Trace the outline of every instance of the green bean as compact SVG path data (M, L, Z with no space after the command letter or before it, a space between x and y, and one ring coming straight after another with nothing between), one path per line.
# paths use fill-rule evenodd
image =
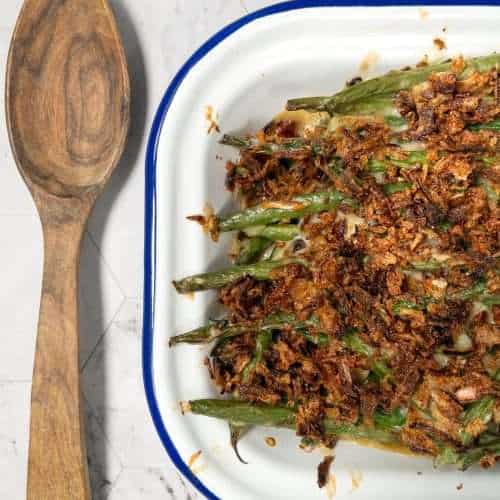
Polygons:
M411 267L417 271L428 272L437 271L447 266L442 262L438 261L434 259L431 259L427 261L416 261L411 263Z
M479 281L471 288L462 290L457 292L450 295L449 296L450 299L455 300L467 301L468 300L474 299L484 294L486 290L486 285L484 281Z
M370 357L374 354L375 350L370 346L361 340L356 329L349 329L346 334L343 335L342 340L348 349L352 351L367 357Z
M402 409L398 407L391 412L387 413L380 409L378 409L374 412L373 419L375 426L383 429L390 430L399 430L405 425L406 421L406 415L407 411Z
M386 196L389 196L396 193L404 191L413 187L412 183L406 182L396 182L394 183L389 183L382 186L383 191Z
M474 436L469 433L466 426L476 422L480 425L485 425L491 420L493 407L495 403L495 399L492 397L485 397L481 399L468 405L468 406L461 415L462 428L459 433L462 443L467 446L472 442Z
M279 268L292 264L304 264L304 262L298 259L285 259L276 261L265 261L252 264L242 265L235 265L219 271L200 274L192 276L173 282L177 292L183 294L221 288L241 278L248 276L252 277L258 280L267 280L271 279L271 272Z
M487 123L478 124L470 125L468 128L475 131L483 130L500 131L500 120L494 120Z
M240 252L236 260L236 265L243 265L255 263L265 250L271 246L272 241L264 237L256 236L258 237L252 237L245 240L241 243L241 247Z
M313 97L288 100L287 110L307 109L317 111L326 111L331 114L356 113L362 113L387 110L385 114L392 114L394 107L393 100L400 91L407 90L427 80L430 75L437 72L450 71L454 62L445 62L405 71L392 71L383 76L367 80L345 89L332 96L326 97ZM474 71L484 72L496 67L500 62L500 55L492 53L492 55L469 59L465 61L464 69L459 75L460 79L468 77Z
M272 343L272 332L269 330L264 330L257 335L256 341L256 345L253 357L245 367L243 370L242 377L243 382L247 382L258 363L262 363L264 352L268 350Z
M218 217L218 227L221 232L226 232L236 230L243 230L252 226L256 226L267 225L286 220L304 217L306 215L314 214L335 209L342 204L353 207L357 206L356 201L348 197L340 191L335 190L331 191L319 192L298 196L289 201L270 203L265 203L247 209L241 212L224 217Z
M290 241L292 240L301 234L300 229L296 224L284 224L280 225L259 226L254 226L243 229L244 233L251 237L259 237L274 241Z
M183 411L192 413L235 422L239 425L246 424L269 427L281 427L294 429L296 422L296 414L293 408L286 406L259 405L235 400L204 399L191 401L182 405ZM358 424L349 424L335 421L331 419L324 419L323 426L326 434L343 438L368 439L385 444L401 444L397 433Z

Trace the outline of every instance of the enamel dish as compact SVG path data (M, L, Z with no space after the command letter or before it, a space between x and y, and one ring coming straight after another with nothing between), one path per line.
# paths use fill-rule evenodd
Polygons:
M219 315L215 293L201 293L193 297L176 295L171 280L218 267L227 260L229 238L215 245L195 223L186 220L187 215L199 213L209 200L215 210L228 209L234 202L224 188L224 165L236 152L218 144L219 134L210 123L215 120L222 132L240 133L258 130L283 109L288 98L332 94L355 76L371 77L427 58L431 61L459 54L467 56L482 55L500 49L500 7L493 5L420 6L416 5L360 7L343 2L311 1L286 2L246 16L215 35L188 60L166 91L153 124L147 158L146 179L146 221L144 327L144 373L146 393L155 426L170 458L181 472L205 497L235 500L357 498L361 500L390 499L500 499L499 469L485 471L475 467L464 473L445 467L435 471L431 461L341 442L335 450L336 459L332 468L333 478L322 491L316 486L317 468L324 456L320 450L308 454L298 448L299 440L290 430L254 429L240 442L240 453L250 464L240 464L230 446L226 422L192 415L182 416L178 402L184 400L218 396L203 363L207 350L194 346L168 347L168 337L204 324L208 318ZM275 437L276 447L268 447L265 437ZM439 49L436 37L445 43L446 49Z

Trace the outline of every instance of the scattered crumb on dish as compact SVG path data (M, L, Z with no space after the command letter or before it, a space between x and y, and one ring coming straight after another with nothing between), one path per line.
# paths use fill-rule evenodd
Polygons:
M442 32L445 33L447 32L447 28L445 25L442 29Z
M266 437L265 440L266 444L270 447L275 447L276 445L276 439L273 437Z
M208 127L207 134L210 134L215 131L220 133L220 129L218 124L216 120L216 114L212 106L209 105L205 107L205 118L209 126Z
M361 471L357 470L352 470L351 472L350 470L351 480L351 492L355 491L356 490L360 487L362 480L362 475Z
M425 20L429 17L429 13L426 9L422 8L420 8L418 9L419 15L421 20Z
M207 464L200 464L198 461L202 453L202 450L198 450L197 452L193 453L188 462L188 466L192 473L196 475L200 474L202 472L207 468Z
M328 500L334 500L332 499L336 496L337 488L336 479L335 475L331 473L329 477L328 481L324 489L326 493Z
M363 73L367 73L375 67L379 60L379 56L376 52L372 51L371 51L363 58L359 66L359 70Z
M459 491L463 489L463 483L460 483L460 484L456 486L456 489Z
M317 484L320 489L324 488L329 482L331 474L330 471L332 465L335 457L331 454L326 455L322 461L318 466L317 471Z
M421 476L422 475L424 474L420 471L417 471L417 475Z
M437 37L433 39L433 43L436 48L441 51L446 49L447 47L445 41L438 37Z
M191 469L193 469L193 467L196 462L200 457L202 453L202 450L198 450L197 452L193 453L189 459L188 463L188 467Z

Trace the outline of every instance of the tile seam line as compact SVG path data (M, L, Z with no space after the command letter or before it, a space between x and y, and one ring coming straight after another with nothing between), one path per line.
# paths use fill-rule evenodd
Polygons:
M118 481L121 477L123 475L125 468L121 463L121 461L120 460L121 469L118 474L114 481L112 482L108 492L107 493L104 498L104 500L107 500L110 496L112 492L115 488Z
M115 312L113 316L108 323L107 327L103 331L103 332L96 343L94 347L89 354L87 358L81 366L80 370L80 374L84 374L83 373L92 357L93 357L97 349L100 345L107 334L109 330L115 321L118 315L122 309L127 299L123 297Z
M120 469L119 474L117 475L117 479L120 474L125 466L120 456L116 451L114 446L107 435L104 427L98 417L98 414L96 410L90 402L85 394L83 394L83 399L85 404L89 409L92 414L91 417L95 418L96 422L105 441L106 448L108 448L112 453L114 457L120 465Z
M85 229L85 233L89 238L92 243L96 249L99 256L99 259L103 262L113 281L121 293L122 297L126 296L125 292L121 284L111 266L108 262L103 253L100 247L95 240L89 228Z

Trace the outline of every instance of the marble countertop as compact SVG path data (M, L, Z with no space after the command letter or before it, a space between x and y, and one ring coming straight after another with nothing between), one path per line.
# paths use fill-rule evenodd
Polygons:
M143 391L141 368L141 306L142 285L144 155L147 137L156 107L169 81L186 58L215 31L248 12L276 2L268 0L111 0L123 38L129 62L132 85L132 127L127 149L119 168L96 207L84 239L81 268L81 366L85 403L90 470L95 500L121 500L186 499L199 497L177 473L163 449L149 416ZM0 292L0 316L4 323L0 364L0 498L16 500L25 497L29 417L30 387L41 281L42 259L41 227L29 194L20 178L10 152L2 102L0 106L0 151L2 160L0 182L0 254L2 285ZM0 5L0 88L4 87L5 66L10 38L23 0L6 0Z

